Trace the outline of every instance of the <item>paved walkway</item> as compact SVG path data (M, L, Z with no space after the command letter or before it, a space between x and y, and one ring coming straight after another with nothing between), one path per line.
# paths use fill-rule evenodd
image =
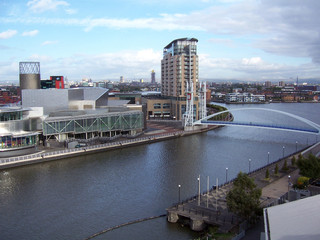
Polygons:
M295 183L299 176L299 170L297 169L292 172L287 174L281 178L264 187L262 190L262 196L263 198L267 197L276 199L277 198L284 195L284 194L288 192L290 184L290 188L292 183ZM289 179L288 175L289 177L290 175L290 181Z
M299 176L299 170L297 169L287 174L275 181L269 184L262 188L262 197L263 199L267 199L271 202L274 201L288 192L288 175L290 175L291 184L292 183L294 183ZM260 239L261 233L264 232L264 221L262 216L260 220L254 227L247 230L245 236L241 239L244 240L255 240Z
M202 194L200 197L196 196L168 209L168 220L172 222L176 222L176 216L182 216L189 219L197 219L211 225L219 225L221 231L227 232L241 222L239 218L231 212L228 211L226 200L226 196L231 188L232 190L233 182L230 182L217 190L212 190L207 194ZM249 174L250 177L253 178L258 188L262 188L262 195L260 199L262 208L272 205L280 199L284 200L284 197L293 183L294 184L299 176L299 170L295 167L290 165L292 156L289 156L260 169ZM265 179L265 174L267 169L269 168L270 178L267 182ZM287 161L288 171L280 171L284 165L285 161ZM273 173L277 164L279 170L278 174ZM297 160L299 156L295 156Z

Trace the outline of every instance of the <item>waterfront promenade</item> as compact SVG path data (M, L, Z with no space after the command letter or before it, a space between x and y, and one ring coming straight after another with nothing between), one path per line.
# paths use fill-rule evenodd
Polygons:
M201 231L208 225L219 226L221 232L229 232L243 221L234 214L228 211L226 200L227 192L233 188L233 180L224 185L181 202L167 209L167 217L168 221L174 223L180 221L187 221L191 229L197 231ZM304 157L311 153L316 155L320 150L320 143L317 143L312 146L304 150L283 158L266 166L254 171L248 174L252 178L253 178L257 186L262 189L262 195L260 199L261 205L263 208L285 202L288 192L292 185L299 178L299 171L295 166L291 166L291 159L294 155L297 159L300 152ZM286 160L287 162L289 170L287 171L280 171ZM265 181L265 173L268 168L270 173L270 179ZM274 171L277 163L280 170L276 175Z
M39 148L37 153L7 158L0 158L0 169L3 169L21 166L38 163L74 157L81 155L91 154L101 152L133 146L144 144L149 144L155 142L199 133L211 130L217 127L212 127L204 128L199 130L191 131L184 131L180 129L173 127L160 124L152 123L148 123L148 127L144 133L138 137L129 139L124 137L118 139L104 144L100 144L71 149L63 148L58 149L52 148Z

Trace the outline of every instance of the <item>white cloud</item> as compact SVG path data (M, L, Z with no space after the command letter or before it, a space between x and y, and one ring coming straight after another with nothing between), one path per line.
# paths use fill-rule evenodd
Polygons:
M200 27L191 23L186 25L187 24L181 24L178 19L187 17L186 15L178 14L173 15L161 14L161 16L157 18L145 18L129 19L125 18L119 19L104 18L92 19L81 19L83 20L74 19L73 22L74 24L81 25L85 26L86 31L90 31L93 27L103 27L120 29L125 28L141 29L164 30L202 30Z
M119 79L120 75L124 75L126 79L143 78L148 81L150 78L150 73L153 68L156 72L156 78L160 80L160 63L162 56L162 52L151 49L142 49L135 51L130 51L126 50L110 53L103 53L95 55L85 54L77 54L67 57L57 59L50 56L35 54L29 57L28 60L41 62L41 76L45 78L55 74L66 76L71 80L79 80L84 76L92 77L94 81L105 79Z
M41 17L19 18L0 18L0 21L7 23L37 24L53 25L74 26L84 27L85 31L89 31L96 27L101 27L117 29L123 29L127 28L132 29L140 29L163 30L168 30L203 31L204 29L197 25L192 23L192 21L186 23L182 22L189 17L185 16L187 15L179 14L170 15L166 14L162 14L158 17L150 18L138 18L134 19L124 18L81 18L83 19L75 18L45 18ZM183 21L179 20L182 19Z
M212 38L214 39L210 39L209 42L216 44L214 45L220 44L218 45L223 45L229 47L235 47L235 44L233 40L231 39L225 38L221 39L223 38Z
M15 30L6 30L8 31L0 32L0 39L8 39L12 37L17 34L17 31Z
M49 45L56 44L59 42L57 41L45 41L40 45L44 46Z
M236 4L216 6L211 7L204 10L191 13L187 18L192 19L192 24L213 34L218 34L228 36L240 36L244 39L248 39L248 42L253 42L253 47L261 49L266 52L277 55L295 57L305 57L310 58L316 63L320 63L320 29L318 24L320 21L320 16L317 11L320 9L320 1L316 0L302 1L295 0L293 1L263 0L259 1L251 0L246 0ZM182 25L188 23L188 19L180 19Z
M297 76L308 76L308 74L320 75L319 65L320 59L320 30L319 26L320 18L318 11L320 7L320 0L309 0L305 1L295 0L288 1L282 0L220 0L220 2L227 2L227 5L219 4L214 4L210 7L203 9L184 14L163 14L151 17L125 18L106 18L92 18L88 17L80 18L20 17L0 18L0 22L5 23L37 24L48 25L77 26L89 31L94 28L125 29L142 29L162 31L171 30L180 30L196 36L197 31L205 31L207 35L200 35L210 38L209 43L236 47L239 39L242 45L253 51L246 56L237 56L237 59L225 58L219 59L202 55L200 62L200 77L213 76L218 75L223 77L223 72L232 74L236 76L250 76L276 78L277 75L286 77ZM91 55L80 55L58 60L65 63L70 62L70 66L62 64L58 66L73 75L79 70L77 64L89 75L98 72L100 76L117 76L121 74L126 75L144 73L148 67L153 68L160 65L161 53L155 58L155 51L150 49L139 51L103 54L95 56ZM74 14L76 10L69 9L69 5L66 1L50 0L30 0L27 5L32 11L39 12L54 10L61 7L70 14ZM284 63L278 64L264 61L263 56L278 55L292 57L312 59L311 63L298 66L291 66ZM14 29L0 33L0 39L10 38L18 33ZM43 45L53 44L57 41L46 41ZM260 54L262 50L270 54ZM227 56L232 56L231 49ZM181 3L184 0L176 0ZM267 59L276 59L272 57ZM70 72L67 67L71 68Z
M269 79L269 80L276 79L288 79L294 77L298 75L302 78L309 78L320 75L320 70L318 65L313 63L303 64L299 66L294 66L283 64L277 64L264 61L261 57L255 57L238 59L222 58L213 58L206 54L199 55L200 78L220 78L224 79L237 77L235 78L242 79L260 80Z
M272 54L293 57L299 57L310 58L316 63L320 63L320 30L318 24L320 21L320 14L317 13L320 8L320 1L316 0L300 1L296 0L292 1L266 0L245 0L241 1L235 0L226 0L230 3L226 5L214 5L200 11L195 11L188 14L162 14L157 17L144 18L76 18L2 18L0 21L10 23L15 23L57 25L77 26L82 27L87 31L97 27L120 29L128 28L133 29L172 30L195 31L205 31L211 34L227 36L222 39L232 36L242 37L243 41L246 41L256 48ZM28 6L33 9L40 11L55 9L59 6L68 6L68 2L53 0L33 0L28 2ZM232 42L225 41L224 44L231 46Z
M129 28L134 29L169 30L201 31L228 36L241 36L250 43L253 42L253 47L261 49L268 53L286 56L297 57L307 57L312 58L314 62L320 62L320 31L317 23L320 22L320 16L317 9L320 9L320 1L316 0L310 0L306 2L296 1L285 2L276 0L263 0L259 1L253 0L247 0L241 1L235 0L228 0L229 4L225 5L216 5L200 11L195 11L188 14L162 14L158 17L146 18L85 18L81 19L73 18L65 18L67 19L56 18L0 19L8 22L37 23L52 25L64 25L84 27L85 31L89 31L94 28L101 27L119 29ZM60 4L66 6L69 4L64 1L44 0L31 0L28 4L33 7L42 10L47 8L54 9ZM232 46L230 41L225 41L226 45Z
M17 79L17 76L19 72L19 63L14 61L15 62L3 61L5 62L0 62L0 67L1 77L0 81L2 82L3 81L15 79Z
M253 57L251 58L243 58L241 62L242 62L243 65L249 65L253 66L262 65L263 63L262 59L259 57Z
M32 0L28 2L27 5L31 11L39 13L47 11L55 10L60 6L69 6L69 3L65 2L67 1L49 0Z
M50 57L45 55L34 54L30 56L29 59L31 61L37 61L41 63L51 62L54 60Z
M75 9L66 9L65 11L68 15L72 15L77 13L78 11Z
M22 36L34 36L38 34L40 32L37 30L34 30L30 31L26 31L22 33Z

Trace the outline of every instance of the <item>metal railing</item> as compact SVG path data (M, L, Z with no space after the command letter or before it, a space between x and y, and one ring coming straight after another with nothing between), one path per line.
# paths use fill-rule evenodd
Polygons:
M176 131L178 132L160 134L158 135L153 135L139 138L123 140L121 141L107 143L77 148L71 149L66 149L57 151L47 152L43 152L26 155L19 156L1 159L0 160L0 164L12 163L14 162L32 160L50 158L61 155L66 155L73 153L78 153L90 151L90 152L99 149L105 149L122 146L125 145L129 145L137 143L147 142L152 140L156 140L169 137L178 136L184 133L184 131Z

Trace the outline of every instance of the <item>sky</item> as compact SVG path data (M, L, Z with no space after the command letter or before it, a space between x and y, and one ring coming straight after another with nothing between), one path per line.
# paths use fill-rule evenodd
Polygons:
M94 81L107 80L119 80L121 75L127 80L141 80L150 81L151 71L155 69L157 82L161 80L161 63L163 48L173 40L186 37L198 39L197 52L199 56L199 79L235 79L251 81L284 80L315 78L320 78L320 0L162 0L21 0L0 0L0 82L14 82L19 80L19 62L30 61L40 62L41 79L47 79L51 76L61 75L67 77L69 81L78 81L84 78L90 78Z

